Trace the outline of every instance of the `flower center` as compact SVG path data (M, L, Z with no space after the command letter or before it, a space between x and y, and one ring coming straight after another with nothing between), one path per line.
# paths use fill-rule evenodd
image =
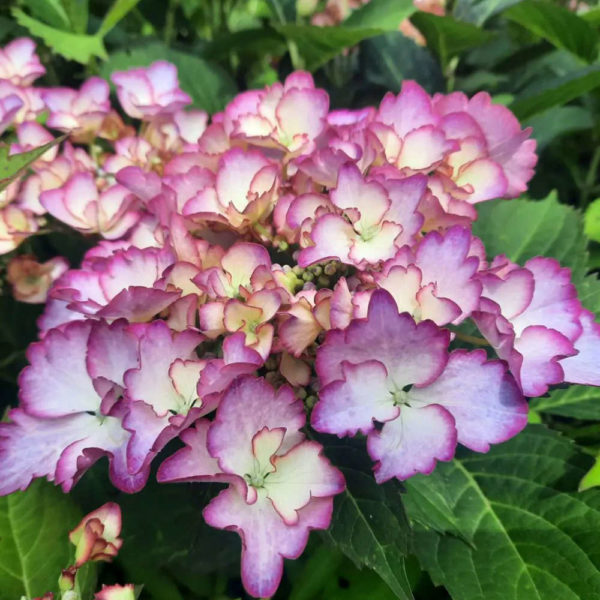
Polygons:
M244 475L245 482L250 486L256 489L264 488L265 481L269 474L269 473L264 474L260 473L248 473Z
M395 406L408 405L409 407L410 395L410 391L411 385L406 386L402 388L398 388L394 383L392 389L390 389L390 393L392 397L393 402Z

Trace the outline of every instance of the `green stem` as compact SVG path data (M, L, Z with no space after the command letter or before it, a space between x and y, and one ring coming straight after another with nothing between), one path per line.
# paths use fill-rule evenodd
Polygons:
M167 11L165 19L164 40L166 45L169 46L175 37L175 17L177 8L179 4L179 0L169 0Z
M489 342L483 338L475 336L468 335L454 330L454 332L456 339L475 345L482 346L490 346Z
M598 169L600 165L600 146L597 146L592 156L581 194L580 208L585 208L589 201L590 193L595 187Z

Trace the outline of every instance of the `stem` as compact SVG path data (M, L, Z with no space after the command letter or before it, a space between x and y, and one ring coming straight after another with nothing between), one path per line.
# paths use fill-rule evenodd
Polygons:
M295 70L304 69L304 62L300 54L296 43L286 37L286 42L292 65ZM279 3L279 0L267 0L280 24L285 26L286 22L285 14Z
M165 19L164 40L165 44L169 46L173 40L175 36L175 14L179 4L179 0L169 0L167 11Z
M475 345L482 346L490 346L489 342L483 338L475 336L468 335L457 331L452 331L455 335L456 339Z
M594 189L597 176L598 168L600 165L600 146L597 146L593 154L585 180L581 195L581 201L580 199L581 208L585 208L589 201L590 192Z

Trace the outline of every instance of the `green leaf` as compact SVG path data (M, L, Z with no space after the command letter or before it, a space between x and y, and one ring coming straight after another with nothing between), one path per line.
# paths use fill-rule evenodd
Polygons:
M68 533L79 521L81 514L69 496L65 495L56 487L41 480L37 480L24 492L17 492L5 497L0 498L0 600L13 600L23 595L29 598L42 595L49 591L58 592L58 578L62 569L68 566L73 557L73 548L68 539ZM91 595L89 583L84 593Z
M510 107L517 117L522 120L555 106L563 105L591 91L600 86L600 66L592 66L580 69L563 76L551 78L544 82L536 91L518 98Z
M600 457L597 457L593 465L589 471L585 475L581 481L579 487L579 491L584 491L590 489L594 487L600 487Z
M537 148L539 152L556 139L566 134L593 128L594 121L593 115L590 111L578 106L556 106L534 116L523 123L524 126L531 126L533 129L533 136L537 142Z
M4 189L32 163L45 153L47 150L63 141L67 137L63 135L43 145L26 152L9 155L9 146L5 145L0 145L0 191Z
M590 466L590 457L584 455L567 439L540 426L532 426L507 443L494 447L487 455L462 451L453 462L439 465L431 476L438 479L449 503L463 528L472 532L473 547L456 538L417 527L415 533L415 549L422 565L428 570L435 584L444 585L454 600L597 600L600 596L600 557L597 541L600 530L600 493L592 490L583 494L574 493L581 478Z
M587 208L584 215L584 230L587 237L594 241L600 242L600 199L595 199Z
M28 16L22 11L18 9L13 9L12 13L17 22L29 31L31 35L41 38L51 48L57 53L68 59L76 61L87 65L92 57L97 57L105 60L107 56L103 43L102 38L96 35L87 35L70 33L56 29Z
M61 0L63 6L69 18L71 29L74 33L83 34L87 33L88 17L89 11L88 0Z
M500 199L478 205L478 218L473 227L474 234L482 239L490 257L503 253L516 263L522 264L527 260L535 256L550 256L559 260L563 266L570 267L580 276L585 269L587 243L582 233L582 215L570 206L559 203L556 193L552 192L546 199L539 201L520 199L506 201Z
M398 93L404 79L414 79L429 92L433 93L444 89L444 80L439 63L427 48L419 46L411 39L405 36L400 32L391 32L364 41L361 45L361 71L367 82L380 86L383 90Z
M508 7L521 1L522 0L458 0L454 3L453 13L456 19L473 23L477 25L482 25L487 19Z
M369 28L331 27L322 27L307 25L286 24L273 26L284 38L296 44L300 54L304 61L304 67L310 71L314 71L340 53L346 48L354 46L363 40L373 37L382 33L381 28Z
M71 29L71 22L62 4L61 0L28 0L27 7L31 12L33 16L40 19L44 22L53 27L67 31Z
M529 405L535 410L541 412L580 419L600 420L600 388L574 385L564 389L557 389L551 392L548 396L532 399Z
M139 0L115 0L108 12L106 14L96 35L104 36L118 24L126 15L129 12L141 1Z
M180 87L191 96L194 106L205 110L211 114L222 110L227 103L236 93L236 86L230 76L218 65L199 57L171 49L160 42L155 41L142 46L116 52L110 55L107 62L102 65L100 71L102 76L108 79L114 71L123 70L134 67L147 66L157 60L166 60L177 65Z
M346 478L347 487L345 491L336 497L332 521L327 534L342 552L348 556L357 566L366 566L374 570L388 585L399 599L412 599L412 593L405 569L405 557L407 553L408 535L408 524L402 508L400 485L395 480L382 485L377 485L372 475L371 463L363 445L351 441L327 440L326 452L336 466L342 470Z
M378 28L385 31L396 31L401 22L415 12L415 7L412 0L370 0L370 2L353 11L343 24L345 27L360 28Z
M451 535L461 538L470 543L471 532L465 529L461 529L461 525L448 502L445 496L445 491L437 478L421 475L417 475L403 482L407 492L403 495L403 502L410 520L439 533Z
M493 35L474 25L456 20L449 16L439 16L423 12L418 12L412 16L411 21L423 35L427 41L427 46L437 54L444 67L452 57L468 49L481 45L490 40Z
M573 12L554 3L540 0L524 0L511 7L502 14L506 17L557 47L568 51L589 62L593 61L598 53L598 35L591 26Z

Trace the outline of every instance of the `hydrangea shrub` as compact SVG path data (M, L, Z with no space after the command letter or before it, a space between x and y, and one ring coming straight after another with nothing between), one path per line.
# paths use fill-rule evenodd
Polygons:
M399 479L408 489L455 456L458 444L478 454L519 435L528 422L528 401L561 384L600 386L600 326L579 298L569 269L553 258L536 256L519 265L503 254L491 256L472 229L482 202L515 198L525 191L537 161L535 142L506 107L493 103L487 93L429 95L416 82L405 81L399 94L387 94L378 106L355 110L330 110L328 94L304 71L293 72L284 82L239 94L218 115L187 108L192 99L180 89L175 67L165 61L111 75L119 105L111 103L109 82L93 76L77 89L35 87L34 82L44 71L30 39L17 39L0 51L0 128L14 134L10 155L29 152L66 133L66 140L47 149L0 190L0 252L9 253L42 230L68 227L93 240L80 265L70 265L60 256L42 264L26 253L10 259L7 278L18 301L46 304L19 380L19 404L0 425L0 494L26 489L35 478L46 478L68 493L98 459L106 457L111 484L125 493L142 493L154 467L159 484L216 482L223 486L201 513L208 526L234 531L242 538L241 577L248 595L268 598L278 590L285 560L301 556L312 530L327 530L347 484L331 448L337 438L356 437L371 461L373 485ZM83 524L71 534L79 561L114 556L120 547L120 521L109 506L101 544L97 528ZM103 590L96 598L131 597L130 587ZM163 449L172 443L180 448L168 456Z

